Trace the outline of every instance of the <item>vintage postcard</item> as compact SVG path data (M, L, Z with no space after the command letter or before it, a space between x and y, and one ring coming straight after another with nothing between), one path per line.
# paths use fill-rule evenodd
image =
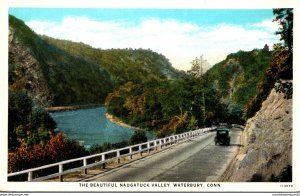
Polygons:
M118 0L107 2L101 1L22 1L12 0L1 2L1 42L1 101L2 105L1 120L1 195L16 192L24 194L38 192L204 192L246 192L299 193L299 144L298 105L297 80L298 44L299 4L296 0L283 2L230 0L225 3L219 0L181 1L171 2L122 1Z

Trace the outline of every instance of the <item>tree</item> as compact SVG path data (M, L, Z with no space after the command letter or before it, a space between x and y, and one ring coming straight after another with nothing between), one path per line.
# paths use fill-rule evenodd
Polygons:
M189 74L197 78L199 78L203 75L204 71L203 72L203 67L208 65L207 61L203 59L203 55L201 55L200 58L197 57L191 62L192 66L190 70L188 71L188 75Z
M288 50L292 50L293 48L293 10L294 9L290 8L285 9L281 8L279 9L273 9L273 14L275 15L275 19L272 21L276 21L278 22L280 26L278 31L275 33L278 34L281 36L281 40L284 41L284 45L290 49Z
M42 108L38 106L34 106L32 109L32 111L29 119L30 121L30 125L31 129L37 129L41 127L47 129L54 129L56 126L56 124L52 117L50 116L48 112L47 112Z
M9 91L9 104L8 108L9 116L9 122L11 122L11 124L9 126L10 129L14 129L16 124L17 125L22 124L26 124L28 121L28 117L32 110L32 106L33 104L31 99L27 94L25 91L19 91L13 92L15 91Z
M8 116L8 146L10 150L15 148L18 147L18 142L17 138L16 129L19 125L27 126L28 122L28 118L32 110L32 106L33 104L31 99L27 94L25 91L19 91L15 92L13 91L9 91Z
M266 43L263 48L264 51L269 51L269 47Z
M47 111L40 107L35 105L32 100L25 91L9 91L9 102L8 115L9 119L8 126L8 142L9 150L13 150L19 147L20 142L25 142L30 148L35 144L44 144L50 139L50 135L53 130L56 126L55 122L52 118Z
M203 55L202 54L200 58L197 58L197 57L191 62L192 66L191 70L188 71L188 75L189 74L197 78L197 80L198 78L200 83L203 82L203 67L208 65L207 61L203 59ZM206 115L205 106L205 100L204 89L202 89L202 95L199 97L197 98L201 100L201 104L202 122L202 126L205 126L205 120L206 118L205 113Z

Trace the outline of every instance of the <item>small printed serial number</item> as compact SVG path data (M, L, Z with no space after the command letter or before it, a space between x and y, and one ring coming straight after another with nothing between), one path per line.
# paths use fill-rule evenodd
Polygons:
M293 187L293 185L291 184L281 184L280 187L288 188L289 187Z

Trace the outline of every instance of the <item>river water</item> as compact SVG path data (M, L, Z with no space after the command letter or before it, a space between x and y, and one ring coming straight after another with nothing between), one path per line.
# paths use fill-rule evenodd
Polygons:
M115 143L130 139L134 132L134 129L126 127L113 123L107 119L105 115L106 111L106 107L99 107L97 108L81 109L69 111L55 112L49 113L57 124L57 131L63 132L69 139L73 139L79 141L87 148L94 144ZM154 136L150 134L146 134L148 138L153 138Z

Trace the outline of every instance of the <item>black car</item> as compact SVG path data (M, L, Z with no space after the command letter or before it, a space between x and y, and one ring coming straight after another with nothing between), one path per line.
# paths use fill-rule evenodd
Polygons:
M224 145L228 145L226 146L230 145L230 141L229 130L228 128L217 128L216 133L216 135L214 139L215 145L219 144Z

